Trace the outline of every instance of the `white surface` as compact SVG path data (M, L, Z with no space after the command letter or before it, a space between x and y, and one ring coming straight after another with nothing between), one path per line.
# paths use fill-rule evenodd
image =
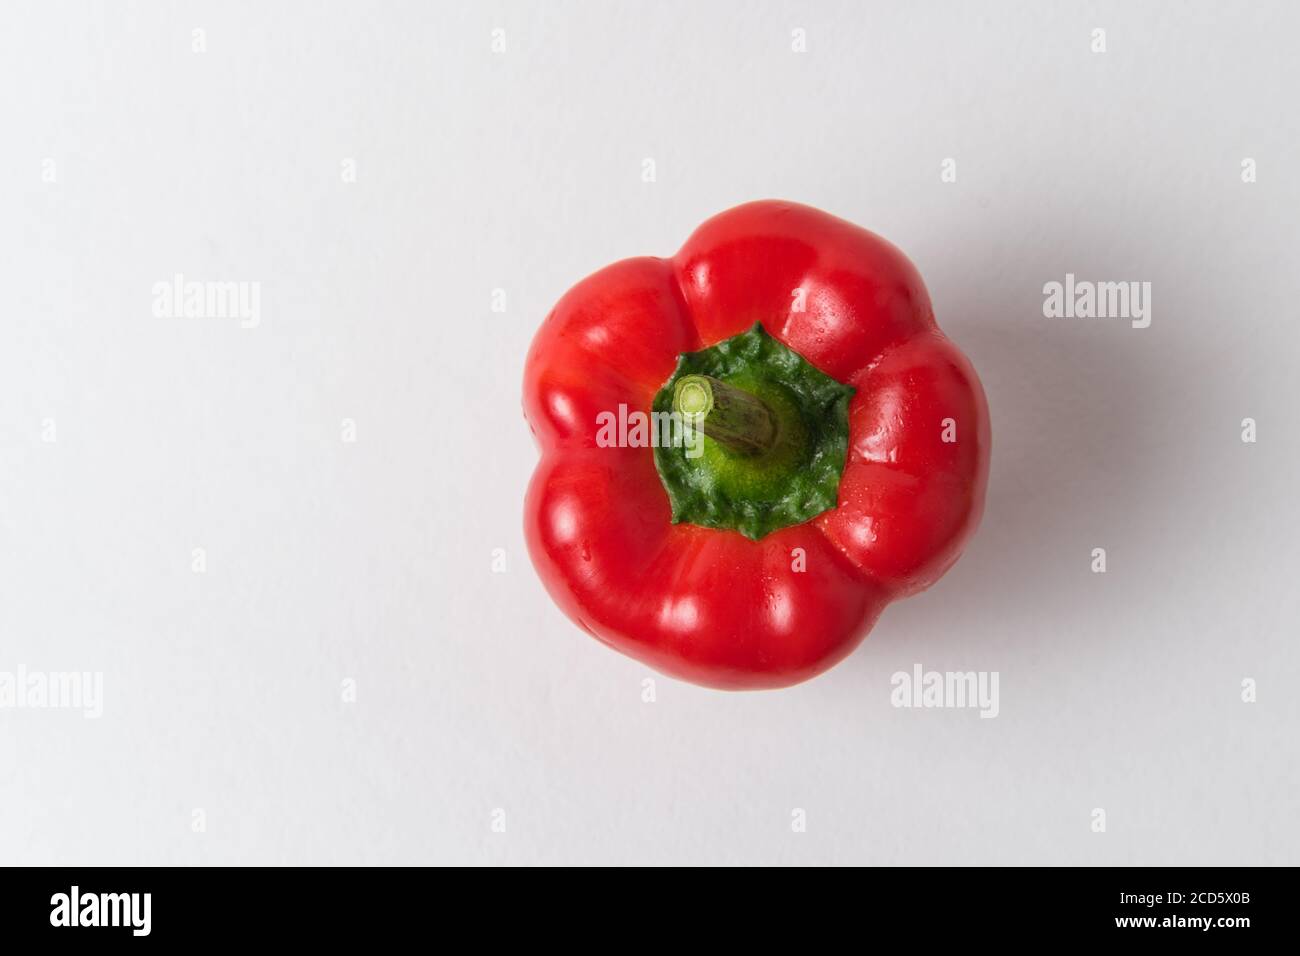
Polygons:
M9 11L0 43L0 263L0 574L0 668L103 671L104 717L57 710L0 710L0 861L7 863L463 862L1298 863L1297 792L1297 251L1296 6L1287 4L815 4L247 3L31 4ZM762 196L803 200L878 231L905 249L925 275L941 324L975 361L991 401L995 451L986 519L962 562L931 592L891 607L861 649L824 677L789 691L729 696L659 678L655 703L641 701L646 669L583 636L547 599L524 553L520 506L536 454L518 408L523 352L548 308L578 278L621 256L671 253L708 214ZM1001 716L891 708L889 676L918 662L928 669L999 671ZM1042 286L1065 276L1153 282L1153 323L1044 319ZM154 317L151 287L174 275L262 282L262 324ZM1090 573L1092 548L1107 548L1109 573ZM1258 183L1241 183L1242 158L1258 160ZM1256 445L1239 440L1245 416L1259 421ZM939 182L943 158L957 159L958 182ZM492 548L506 549L508 573L491 573ZM1090 52L1092 28L1107 30L1107 53ZM1258 703L1240 701L1245 677L1258 680ZM807 30L807 53L791 52L791 29ZM191 29L206 29L207 53L191 52ZM207 549L207 574L190 571L195 547ZM1107 811L1107 833L1090 832L1095 807ZM492 29L506 30L507 52L491 53ZM356 443L340 441L343 418L357 421ZM509 295L505 315L489 308L496 287ZM357 703L340 702L346 678L357 680Z

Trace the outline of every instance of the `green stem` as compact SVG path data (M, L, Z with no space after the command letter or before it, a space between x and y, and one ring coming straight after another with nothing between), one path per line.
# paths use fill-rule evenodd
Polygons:
M674 386L673 407L683 418L686 423L699 428L708 436L734 454L745 456L757 456L769 451L775 446L777 438L776 417L766 403L753 394L708 375L695 374L682 377Z

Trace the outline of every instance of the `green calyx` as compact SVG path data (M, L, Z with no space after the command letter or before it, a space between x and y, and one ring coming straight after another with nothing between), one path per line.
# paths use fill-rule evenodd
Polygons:
M755 541L784 527L800 524L835 506L848 448L848 405L854 389L831 378L755 324L751 329L701 351L680 354L675 372L656 395L652 408L656 415L671 415L677 441L657 444L654 451L656 467L670 500L673 522L734 530Z

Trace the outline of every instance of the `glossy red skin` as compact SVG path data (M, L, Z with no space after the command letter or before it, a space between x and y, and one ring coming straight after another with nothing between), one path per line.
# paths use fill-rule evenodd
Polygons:
M936 326L927 292L916 269L893 245L865 230L807 206L763 200L736 207L703 223L672 259L645 257L618 262L581 281L560 300L535 337L525 367L524 411L543 454L525 499L525 529L530 554L549 593L570 618L603 642L671 676L722 689L774 688L801 682L833 666L858 645L889 601L927 588L955 562L981 516L989 463L990 433L986 400L973 367ZM753 542L735 532L671 523L669 502L654 465L652 448L597 448L596 415L624 404L646 412L683 351L698 350L748 329L755 322L828 374L857 388L850 409L850 448L836 509ZM957 441L942 442L944 419L954 419ZM805 571L792 570L794 548L804 548ZM805 292L804 312L794 312L796 287Z

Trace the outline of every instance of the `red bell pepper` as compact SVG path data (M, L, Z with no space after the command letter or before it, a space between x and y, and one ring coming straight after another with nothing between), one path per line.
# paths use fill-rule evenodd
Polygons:
M569 617L599 640L665 673L711 687L737 689L787 686L818 674L845 657L870 629L887 603L932 585L956 561L982 512L991 447L987 405L974 368L937 327L922 277L898 249L868 231L809 207L765 200L736 207L705 222L672 259L645 257L618 262L585 279L563 296L537 333L526 362L523 408L543 454L525 499L526 537L533 562L550 594ZM637 414L661 413L658 447L645 446L646 429L610 427Z

